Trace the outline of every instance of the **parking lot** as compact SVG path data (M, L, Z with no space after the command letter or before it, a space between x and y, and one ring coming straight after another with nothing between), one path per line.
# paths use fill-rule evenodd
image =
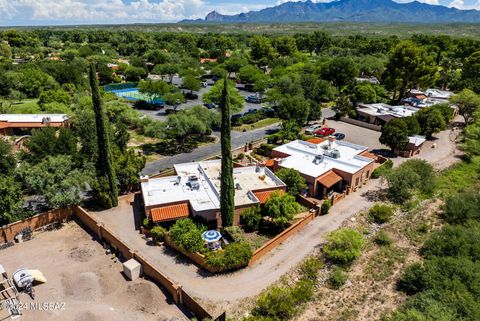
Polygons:
M371 150L378 149L389 149L388 147L380 143L379 140L381 133L373 130L361 127L347 123L339 121L331 120L327 120L326 126L330 127L334 129L336 133L341 133L345 134L344 140L356 144L366 146Z
M213 84L210 81L209 84L206 88L202 87L198 92L193 92L199 95L197 99L188 100L184 103L179 106L177 110L181 110L186 109L199 105L203 105L202 99L204 94L210 90ZM171 107L167 106L158 110L150 110L136 109L141 113L155 119L160 120L165 120L167 116L166 111L167 109L171 109ZM267 105L265 104L256 104L245 102L242 111L238 113L244 113L251 109L259 109ZM242 86L237 86L240 94L244 97L254 94L253 92L244 91ZM173 84L178 86L182 83L181 77L175 76L173 80Z

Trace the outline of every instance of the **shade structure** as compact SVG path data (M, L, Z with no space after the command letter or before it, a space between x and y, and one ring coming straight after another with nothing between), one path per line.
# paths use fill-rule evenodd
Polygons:
M202 238L207 242L215 242L221 239L222 237L222 236L219 231L213 230L209 230L202 233Z

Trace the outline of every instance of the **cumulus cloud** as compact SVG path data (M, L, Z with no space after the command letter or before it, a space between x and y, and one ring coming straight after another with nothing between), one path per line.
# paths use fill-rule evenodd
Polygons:
M121 0L4 0L0 0L0 15L10 21L20 20L43 21L82 22L110 23L114 22L129 23L127 22L174 21L188 17L199 17L204 15L205 4L203 0L134 0L128 3Z

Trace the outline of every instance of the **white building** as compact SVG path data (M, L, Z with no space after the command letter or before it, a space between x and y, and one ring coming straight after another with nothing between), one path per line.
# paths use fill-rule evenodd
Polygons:
M308 195L320 199L332 192L343 192L349 190L354 189L367 180L368 180L372 173L376 156L369 153L367 147L343 141L336 141L332 136L327 139L317 144L300 140L296 140L273 149L271 156L275 158L274 169L276 170L280 168L291 168L299 171L306 180L309 188Z
M375 103L373 104L359 104L357 107L358 118L369 123L382 126L391 120L395 118L399 118L412 116L420 109L413 107L404 105L398 106L392 106L387 104L381 103Z
M219 213L220 207L220 186L221 160L213 160L174 165L176 176L155 178L141 177L141 187L146 214L155 223L170 221L191 216L200 216L209 221L217 221L217 226L222 225ZM273 192L286 190L285 184L279 179L266 167L254 166L233 168L235 188L235 212L234 223L239 224L241 210L259 204L263 204Z

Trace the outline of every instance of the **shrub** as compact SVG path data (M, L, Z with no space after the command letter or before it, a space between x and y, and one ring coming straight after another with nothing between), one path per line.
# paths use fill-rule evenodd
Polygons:
M321 206L320 211L322 215L328 214L329 211L332 205L331 206L331 202L328 198L327 200L324 200Z
M371 178L375 179L383 176L387 175L389 171L393 168L393 164L392 160L388 159L388 160L384 162L381 166L377 167L372 173Z
M464 224L471 220L480 220L480 197L476 191L470 191L447 197L445 204L443 207L443 217L448 223L455 224Z
M151 228L152 225L150 219L147 217L143 219L143 226L146 228Z
M265 293L261 294L257 302L257 306L255 310L254 309L254 314L260 316L270 317L270 320L287 320L291 318L294 314L296 305L293 296L291 295L291 291L288 287L280 286L274 286L269 288Z
M372 207L370 209L368 213L369 220L379 224L382 224L388 222L392 217L394 212L392 207L386 204L377 203Z
M324 262L313 256L311 256L308 258L301 264L300 268L301 274L302 272L302 277L313 281L317 279L318 271L324 267Z
M327 280L328 285L333 289L338 289L343 286L346 282L348 278L346 273L340 268L336 266L335 266L330 273Z
M289 221L293 219L294 215L299 212L301 208L300 204L295 201L295 197L289 194L283 194L278 192L272 194L266 202L264 206L265 213L272 218L274 224L279 228L285 228Z
M261 210L259 206L254 206L244 210L241 214L241 220L244 227L247 231L254 231L258 230L262 218L261 214Z
M376 235L374 241L377 244L381 246L389 246L392 242L392 241L390 237L387 233L383 231L379 231Z
M288 320L294 315L297 309L300 304L312 299L314 286L312 281L303 279L297 282L293 287L281 286L275 286L271 287L265 292L261 294L257 302L257 306L253 313L256 317L251 320ZM257 317L265 317L263 319Z
M151 235L153 240L156 241L162 241L167 233L167 230L164 228L160 226L154 226L150 231L150 235Z
M224 230L231 238L233 241L234 242L247 242L244 231L239 227L237 226L228 226L230 227L225 227Z
M169 234L176 245L185 250L189 252L200 252L203 248L204 244L204 240L202 238L202 230L195 225L192 220L187 218L176 221L174 225L170 229Z
M407 294L412 295L424 290L425 288L425 283L423 277L424 270L420 263L414 263L407 268L399 280L397 284L398 289L406 293Z
M288 193L294 195L300 194L301 192L307 188L307 184L305 179L297 170L288 168L283 168L274 173L286 184Z
M266 157L270 157L273 147L272 145L268 144L261 144L256 150L256 154L261 155Z
M224 251L212 251L207 253L205 257L205 263L209 266L217 269L220 271L226 271L236 269L247 266L252 256L252 251L248 243L242 242L238 243L232 243L226 246L225 247Z
M334 263L344 264L348 264L352 263L355 259L359 257L361 253L361 250L364 244L364 240L361 234L354 230L348 228L344 228L331 233L327 237L328 243L324 246L323 251L327 260Z

